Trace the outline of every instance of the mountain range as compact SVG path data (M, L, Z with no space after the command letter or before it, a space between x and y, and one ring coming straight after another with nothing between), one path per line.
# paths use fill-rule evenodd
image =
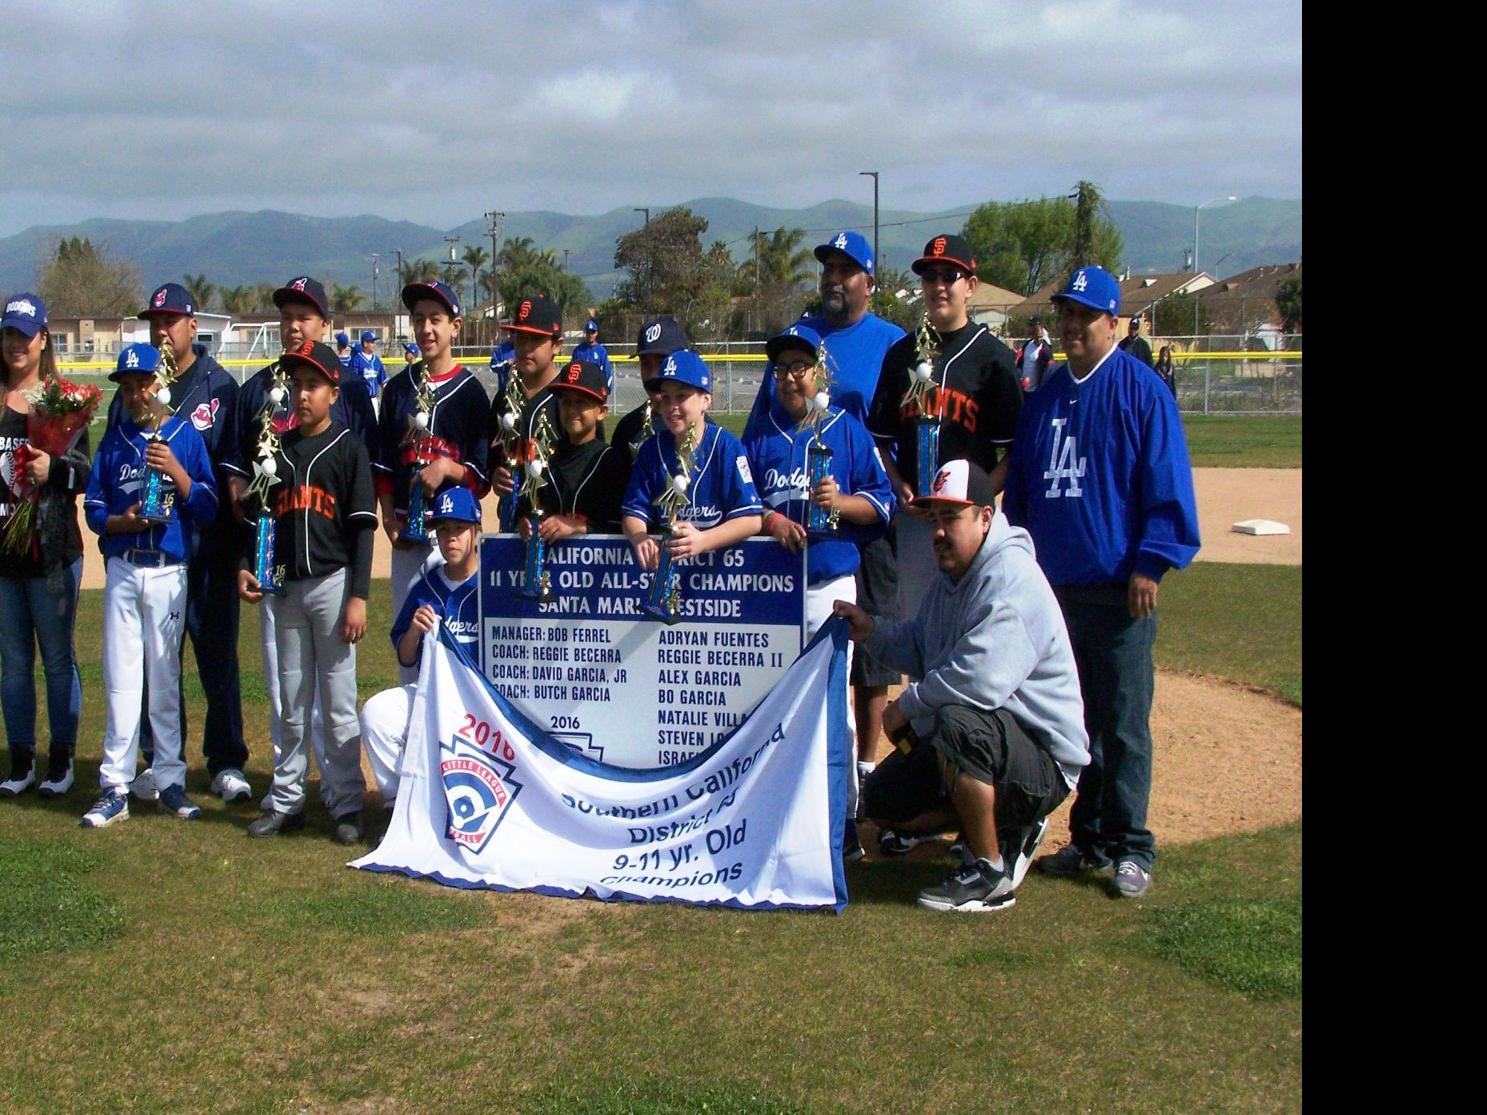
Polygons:
M137 266L146 285L199 273L218 286L281 282L295 273L310 273L329 284L356 285L365 296L371 293L371 253L380 253L379 302L387 304L399 248L406 258L448 259L446 236L459 237L458 252L475 243L491 250L487 223L476 219L449 230L373 216L326 218L274 211L232 211L197 216L176 222L93 219L66 226L35 226L0 240L0 287L7 291L33 288L40 260L55 238L87 237ZM1302 201L1253 197L1202 211L1199 266L1217 277L1301 259ZM502 225L501 238L529 237L539 249L548 249L584 280L597 303L609 295L621 275L613 266L615 239L641 224L645 216L633 208L619 208L593 217L541 211L508 213ZM703 198L683 203L710 222L703 244L723 239L740 263L751 255L753 229L768 233L779 227L803 227L808 246L845 227L872 233L872 206L835 199L802 209L768 208L729 198ZM1137 274L1182 271L1185 251L1193 246L1193 208L1151 201L1110 201L1109 214L1125 240L1124 265ZM879 211L880 267L906 268L932 234L959 230L974 204L937 212Z

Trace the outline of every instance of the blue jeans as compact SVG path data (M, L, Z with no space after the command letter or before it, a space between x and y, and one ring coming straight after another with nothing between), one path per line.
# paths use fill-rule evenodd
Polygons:
M1071 841L1095 861L1133 859L1149 870L1155 858L1155 839L1146 826L1153 751L1149 721L1154 689L1153 647L1156 633L1156 614L1140 621L1131 618L1125 604L1076 602L1060 591L1060 601L1073 648L1082 692L1091 759L1080 775L1070 818Z
M45 676L51 750L71 754L75 745L81 709L81 686L73 648L73 634L82 565L81 558L63 570L64 591L55 596L47 592L46 578L0 578L0 699L10 752L34 753L36 746L36 701L34 669L36 645L40 645Z

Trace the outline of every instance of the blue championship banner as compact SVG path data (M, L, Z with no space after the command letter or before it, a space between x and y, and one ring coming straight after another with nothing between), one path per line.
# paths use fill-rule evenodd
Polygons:
M841 856L851 745L846 725L846 623L833 618L739 727L683 764L640 771L588 759L526 717L494 688L444 629L425 643L394 815L380 847L349 865L364 870L400 873L458 887L523 890L558 896L681 902L749 908L845 908L847 898Z
M792 555L772 539L754 539L677 564L680 581L679 623L668 625L644 615L640 606L652 575L638 566L624 537L602 535L564 541L549 550L545 560L554 599L544 602L521 596L526 545L514 535L489 535L481 538L480 667L483 675L531 721L590 757L619 766L647 768L687 762L733 730L798 656L802 644L805 580L802 555Z

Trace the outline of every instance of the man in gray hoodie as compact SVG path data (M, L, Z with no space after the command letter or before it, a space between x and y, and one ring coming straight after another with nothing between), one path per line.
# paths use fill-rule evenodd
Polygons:
M863 788L864 809L872 820L912 836L961 829L967 849L965 865L939 885L920 892L918 904L929 909L983 912L1009 908L1053 811L1075 785L1089 755L1077 669L1060 607L1037 561L1027 532L1011 526L995 507L992 483L983 469L964 459L943 464L929 494L912 499L909 508L932 524L931 540L939 570L911 621L885 621L841 600L834 611L848 620L853 641L912 678L904 692L884 710L884 729L900 748L879 766Z

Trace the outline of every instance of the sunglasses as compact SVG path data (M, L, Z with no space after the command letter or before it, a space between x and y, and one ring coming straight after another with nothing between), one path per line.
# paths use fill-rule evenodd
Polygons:
M964 277L965 272L957 268L945 268L931 267L925 269L921 274L922 281L927 283L934 282L950 285Z

